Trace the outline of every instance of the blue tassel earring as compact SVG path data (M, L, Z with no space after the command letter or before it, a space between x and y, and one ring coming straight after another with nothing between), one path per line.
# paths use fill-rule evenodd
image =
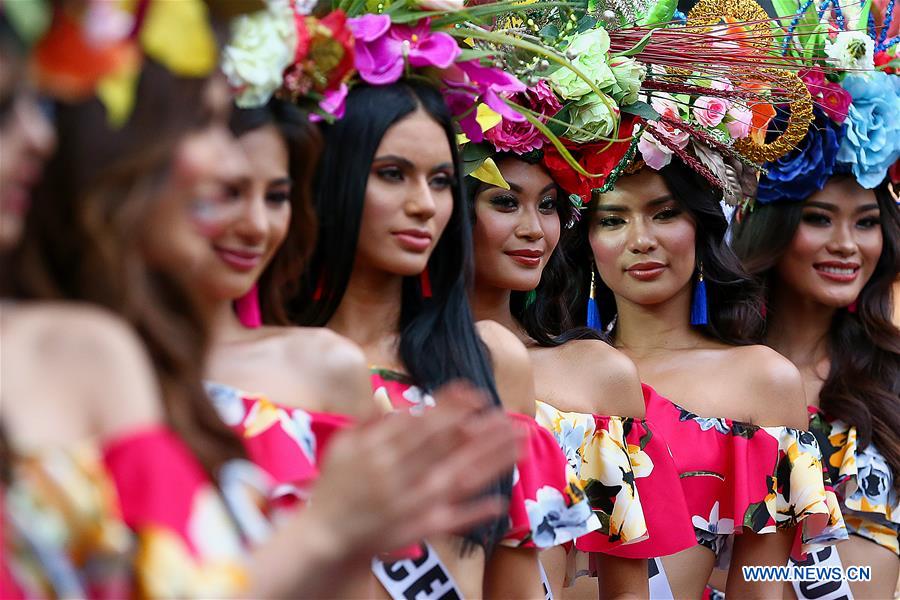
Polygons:
M591 277L588 304L587 307L587 327L594 329L599 332L603 332L603 325L596 302L595 295L595 276L593 266L591 269Z
M708 325L708 311L706 289L702 271L702 262L698 267L698 279L696 284L694 290L691 308L691 314L690 321L691 325Z

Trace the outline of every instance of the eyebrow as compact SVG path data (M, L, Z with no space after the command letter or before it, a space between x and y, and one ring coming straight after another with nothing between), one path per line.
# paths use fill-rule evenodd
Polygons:
M599 211L620 212L626 212L630 209L624 205L606 204L602 204L598 203L595 210ZM653 207L660 205L672 200L673 200L672 194L667 194L651 200L646 203L646 206Z
M838 206L834 204L818 201L809 201L805 205L833 212L839 212ZM853 212L857 213L861 213L879 209L878 203L871 203L859 207Z
M269 181L269 185L283 185L290 186L293 184L293 180L289 177L279 177L281 178L276 178Z
M511 191L518 193L523 193L523 188L513 182L507 181ZM557 185L555 182L551 182L542 189L540 190L538 194L543 194L554 189L556 189ZM498 186L491 184L482 183L478 192L479 193L484 190L492 188L503 189Z

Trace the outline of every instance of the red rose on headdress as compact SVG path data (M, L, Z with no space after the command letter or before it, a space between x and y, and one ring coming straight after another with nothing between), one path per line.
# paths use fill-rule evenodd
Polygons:
M618 137L623 140L612 144L605 142L585 144L577 144L568 140L562 140L565 146L583 169L590 173L603 174L598 177L585 177L572 168L554 146L549 144L545 146L543 164L557 184L567 193L579 195L585 205L590 202L592 190L603 186L609 174L623 159L630 146L635 120L634 115L624 115L620 123Z
M882 50L874 55L874 64L876 67L884 65L891 62L896 57L889 54L886 50ZM883 69L885 73L892 74L898 74L898 69L891 67L887 67Z

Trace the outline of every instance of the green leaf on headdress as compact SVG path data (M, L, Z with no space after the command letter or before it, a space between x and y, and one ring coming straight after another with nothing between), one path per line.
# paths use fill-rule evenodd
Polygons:
M635 115L650 121L656 121L660 119L661 115L649 104L645 102L639 101L628 105L620 106L621 112Z
M631 48L627 50L613 54L612 57L631 57L639 53L647 46L651 39L653 33L653 29L646 34Z
M491 157L494 152L493 148L489 144L483 143L467 143L461 147L461 156L463 176L468 176L474 171L478 169L487 158Z
M36 43L50 24L51 18L51 9L47 0L17 0L3 4L3 9L10 24L16 33L21 37L22 41L29 45Z
M868 22L870 11L871 13L872 0L866 0L862 6L860 10L859 18L857 22L853 28L858 30L867 31L868 29Z
M638 24L643 26L652 25L670 22L673 18L678 5L677 0L659 0L643 17L638 20Z

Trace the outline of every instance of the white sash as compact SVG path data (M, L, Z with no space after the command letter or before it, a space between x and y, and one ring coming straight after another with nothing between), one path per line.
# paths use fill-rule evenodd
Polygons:
M544 597L543 595L544 600L554 600L554 599L551 587L543 565L538 561L539 570L541 578Z
M648 560L649 592L649 596L651 600L671 600L674 596L668 581L662 562L659 558L652 558Z
M389 563L376 559L372 560L372 571L393 600L462 600L462 595L447 569L440 560L436 551L426 542L422 542L423 555L415 560L405 559Z
M791 582L798 600L854 600L847 580L839 581L809 581ZM832 546L826 546L813 553L808 553L806 560L798 563L791 559L788 564L792 566L808 566L828 568L839 568L843 573L843 567L837 549Z

